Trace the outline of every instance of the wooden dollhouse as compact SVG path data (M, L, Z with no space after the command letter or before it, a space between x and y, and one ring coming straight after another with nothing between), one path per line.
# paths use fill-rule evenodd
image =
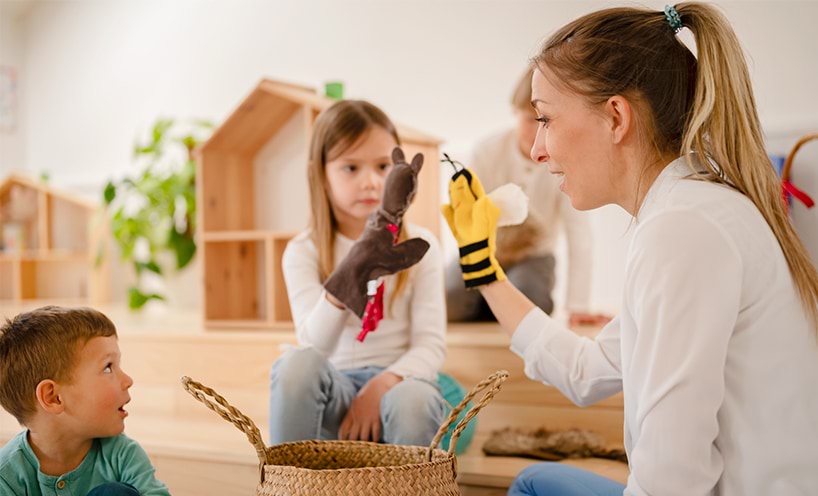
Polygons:
M311 89L283 82L263 79L197 152L198 244L203 261L204 295L204 325L208 328L275 328L291 326L291 317L281 267L281 258L288 241L307 225L309 217L308 192L306 168L309 142L314 121L320 112L334 102ZM439 234L439 140L401 125L397 125L402 145L408 157L418 152L425 155L417 197L407 215L408 220Z
M0 300L15 301L46 299L90 303L98 303L104 300L104 263L97 263L95 237L90 229L93 215L97 207L92 203L20 175L11 175L0 184L0 276Z

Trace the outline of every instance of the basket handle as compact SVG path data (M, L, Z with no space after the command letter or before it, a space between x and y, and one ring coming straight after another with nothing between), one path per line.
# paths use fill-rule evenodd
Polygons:
M432 452L438 445L449 428L456 420L458 416L466 407L469 402L474 397L481 391L488 388L479 402L470 409L463 418L456 426L452 434L449 444L448 455L454 456L457 439L470 421L478 414L480 410L488 404L499 391L502 385L510 375L506 370L500 370L495 372L475 386L470 393L466 395L462 401L450 412L448 417L440 427L432 441L427 452L427 462L431 461Z
M236 427L245 434L248 440L256 450L260 465L269 464L267 450L262 438L260 431L254 422L237 409L231 405L221 396L212 389L184 375L181 379L182 386L190 395ZM213 400L207 398L212 396Z
M794 146L786 158L782 170L782 181L788 181L789 179L790 171L796 154L801 147L808 142L813 140L818 139L818 133L814 133L802 137Z

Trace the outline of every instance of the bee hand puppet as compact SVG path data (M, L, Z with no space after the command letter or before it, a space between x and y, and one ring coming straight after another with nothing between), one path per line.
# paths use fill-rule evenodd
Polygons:
M527 215L527 198L518 186L511 184L502 185L490 194L486 193L478 177L471 171L446 156L445 160L455 166L455 173L451 178L448 188L450 203L442 205L441 210L458 245L460 265L466 288L471 289L507 278L496 257L497 235L497 226L514 225L523 222ZM456 164L462 166L458 171Z

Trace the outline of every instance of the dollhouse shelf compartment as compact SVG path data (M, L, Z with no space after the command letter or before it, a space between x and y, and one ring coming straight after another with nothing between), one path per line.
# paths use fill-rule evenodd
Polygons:
M292 324L280 259L289 240L307 225L309 218L309 197L306 168L310 138L316 116L335 101L319 95L312 89L288 83L263 79L196 153L199 240L200 254L203 258L204 300L204 326L209 329L273 329ZM412 207L407 214L407 220L439 234L439 140L401 125L397 125L402 145L408 157L418 152L425 155L418 194Z
M205 282L205 319L207 328L275 328L290 322L291 318L283 277L280 268L284 249L295 233L282 233L246 230L203 233L204 263L206 277ZM280 292L270 288L283 288Z
M0 232L2 236L0 243L0 300L16 301L40 299L55 299L97 303L104 300L105 265L95 266L93 252L100 237L89 229L96 206L92 203L23 176L12 174L0 184Z

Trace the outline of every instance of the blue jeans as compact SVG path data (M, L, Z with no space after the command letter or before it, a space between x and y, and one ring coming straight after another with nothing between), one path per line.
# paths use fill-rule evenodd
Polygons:
M89 492L87 496L139 496L139 492L132 486L128 484L116 482L117 483L107 483L96 487Z
M625 486L619 483L584 470L565 464L553 462L543 462L528 467L519 473L513 482L507 494L509 496L622 496Z
M313 348L289 350L273 364L271 373L270 408L270 445L309 439L338 440L339 428L353 400L359 391L367 382L385 369L373 366L339 371L321 354ZM389 390L382 398L380 408L382 428L380 442L392 444L428 446L444 419L445 411L440 391L435 383L410 378L402 381Z

